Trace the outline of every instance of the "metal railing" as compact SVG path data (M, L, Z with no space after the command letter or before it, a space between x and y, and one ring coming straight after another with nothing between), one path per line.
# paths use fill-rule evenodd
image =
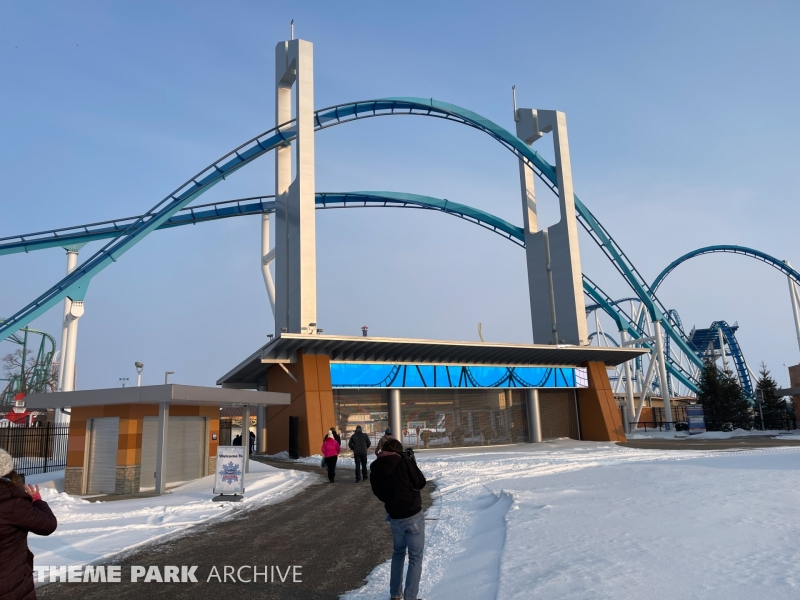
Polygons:
M725 432L731 432L738 429L754 432L762 431L760 420L739 421L705 421L705 425L706 431ZM638 425L634 422L629 422L629 428L631 433L641 430L646 433L648 430L653 431L689 431L688 423L685 421L675 421L671 422L661 421L639 421ZM789 419L771 421L767 420L763 429L767 431L777 431L784 430L789 431L797 429L797 425L796 421Z
M61 470L66 468L69 426L56 426L51 423L45 423L40 426L24 427L6 427L0 428L0 448L4 449L13 457L16 471L24 476Z
M688 431L688 423L684 421L673 421L669 422L665 421L643 421L639 420L638 427L636 422L629 422L629 429L632 434L639 430L643 430L646 434L647 430L654 431L657 429L659 431Z

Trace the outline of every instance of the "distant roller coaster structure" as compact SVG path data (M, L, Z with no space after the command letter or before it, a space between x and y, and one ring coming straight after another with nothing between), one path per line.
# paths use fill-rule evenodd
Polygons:
M66 248L73 261L66 276L27 305L0 323L0 342L65 299L65 331L71 327L66 355L74 361L78 319L83 313L83 301L90 281L153 231L226 218L275 212L275 201L270 195L199 205L190 204L211 188L258 158L294 140L297 128L294 119L288 121L247 141L201 171L145 213L138 216L0 238L0 255L33 251L56 247ZM649 285L611 235L576 195L574 199L578 221L614 266L634 293L632 298L614 300L587 276L583 274L583 290L594 304L587 306L587 313L601 309L616 323L620 345L638 345L655 353L661 341L658 332L663 330L668 390L680 386L685 393L696 392L698 375L706 350L697 348L683 328L677 312L666 308L654 293L665 277L681 263L695 256L715 252L730 252L757 258L779 269L789 278L799 342L800 336L795 285L800 283L800 274L786 263L759 251L737 246L716 246L697 250L674 261ZM392 116L423 116L449 121L481 131L510 151L516 159L531 169L553 193L558 193L558 177L555 169L525 142L492 121L461 107L432 99L399 97L348 103L317 110L314 114L314 131L369 118ZM367 207L397 207L439 211L472 222L524 247L523 229L487 212L448 200L397 192L316 193L316 208L321 209ZM640 392L662 386L652 358L646 369L640 359L631 374L626 367L617 382L630 390L637 384ZM76 264L77 252L84 243L107 240L103 247L80 265ZM609 340L606 332L594 331L593 340ZM641 393L635 420L640 417L645 394Z

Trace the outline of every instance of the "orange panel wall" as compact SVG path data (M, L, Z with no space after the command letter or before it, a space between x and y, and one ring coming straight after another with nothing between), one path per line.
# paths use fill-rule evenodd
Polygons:
M297 363L285 365L298 381L293 381L278 364L268 370L268 391L289 393L291 397L291 405L267 407L267 439L268 453L273 454L289 449L289 416L299 416L299 451L302 457L319 453L322 440L330 427L335 426L333 398L330 370L330 362L327 355L306 355L298 350Z
M87 420L92 418L119 417L120 421L117 462L118 466L141 464L141 455L143 420L145 416L158 416L159 408L157 404L122 404L118 405L103 405L87 407L72 407L68 444L67 467L83 467L86 438ZM209 456L216 456L218 440L211 440L212 434L219 434L219 407L211 406L194 406L172 405L170 409L170 416L203 416L209 418Z
M588 380L588 387L577 391L581 429L581 439L593 441L625 441L626 439L619 409L618 409L604 363L600 362L590 362L583 365L587 368Z

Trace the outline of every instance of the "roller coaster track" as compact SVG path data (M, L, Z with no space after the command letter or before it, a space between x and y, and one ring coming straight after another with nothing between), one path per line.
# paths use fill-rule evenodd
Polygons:
M800 273L794 269L785 262L766 253L752 248L735 245L714 245L697 249L683 255L672 262L656 277L651 286L653 292L664 282L665 278L681 264L695 257L708 254L723 253L743 255L763 262L771 266L790 278L795 284L800 285ZM747 366L740 346L733 331L725 321L716 321L712 324L711 329L717 329L721 328L731 350L731 355L740 380L747 396L752 399L753 395L752 384ZM702 353L703 349L697 349Z
M796 284L800 285L800 273L782 261L766 253L751 248L734 245L715 245L698 249L685 254L668 265L656 278L650 288L654 291L661 285L666 277L677 267L688 260L702 255L716 253L730 253L744 255L764 262L775 268L792 279Z
M0 324L0 340L29 323L68 296L74 301L82 301L91 278L118 259L151 232L159 227L209 189L251 162L282 144L290 142L297 134L293 119L246 142L195 175L148 211L116 232L109 242L72 272L29 304ZM557 193L557 178L555 168L521 140L492 121L463 108L431 99L413 98L388 98L333 106L315 112L315 131L357 120L381 116L418 115L453 121L480 130L499 142L533 170L549 189ZM669 319L667 312L632 263L611 236L579 199L575 196L576 211L580 222L622 275L647 309L653 321L661 321L665 331L689 358L700 366L703 362L692 350L682 329Z
M598 309L604 308L599 304L595 303L596 304L586 305L585 309L587 317L593 312ZM616 300L610 303L612 306L616 306L624 302L635 301L639 301L639 299L635 297L629 297Z
M754 394L748 368L746 363L744 357L733 330L726 321L716 321L711 324L711 329L721 329L726 339L731 350L731 355L741 383L746 396L750 399L754 399ZM720 351L725 351L722 347Z
M350 193L316 193L316 209L327 209L361 207L389 207L422 209L438 211L453 215L485 228L519 245L524 246L522 229L484 211L451 201L413 194L386 192L354 192ZM141 215L89 224L0 238L0 256L10 254L40 250L56 247L67 247L78 244L112 238L139 220ZM157 231L185 225L192 225L213 220L275 212L274 196L259 196L193 206L182 209L159 226Z
M524 237L521 229L498 217L453 201L420 195L391 192L361 192L341 193L318 193L315 201L318 209L378 207L392 207L434 210L458 217L485 228L519 245L524 247ZM135 223L141 217L135 216L95 223L8 237L0 239L0 255L18 252L29 252L60 246L67 246L97 240L108 239L128 223ZM160 230L228 218L275 212L275 205L272 196L259 196L194 206L184 209L156 229ZM605 303L587 306L587 314L600 307L619 323L621 315L615 307L623 301L638 299L632 298L606 302L608 296L585 275L583 287L589 296L603 298ZM642 331L630 324L630 317L626 315L622 319L630 325L626 329L632 338L647 337ZM686 383L687 373L681 373L681 366L673 361L668 366L669 371Z
M619 347L619 344L616 339L609 335L603 332L593 332L589 334L589 341L596 337L601 336L608 342L612 344L616 347Z

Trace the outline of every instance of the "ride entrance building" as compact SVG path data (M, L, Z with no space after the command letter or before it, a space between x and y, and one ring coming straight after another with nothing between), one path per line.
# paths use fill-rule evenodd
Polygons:
M287 450L295 441L290 439L290 417L298 417L297 449L302 456L314 455L327 429L333 424L347 436L358 425L377 437L388 427L407 444L422 447L457 446L531 442L560 437L601 441L625 441L622 418L608 379L607 369L642 355L643 350L572 346L496 344L410 339L291 334L285 333L258 350L217 382L224 388L254 389L291 394L289 405L267 407L262 417L266 422L266 452L273 454Z
M641 389L660 389L666 421L672 421L671 392L675 385L696 386L693 372L672 357L664 339L698 363L678 325L669 316L607 232L574 194L566 117L559 111L514 107L515 134L465 108L427 98L384 98L314 110L313 45L294 38L277 44L275 56L275 127L242 145L209 166L140 217L9 239L0 246L0 253L61 246L68 251L68 275L34 301L0 324L0 336L6 336L64 300L62 391L73 392L78 323L85 314L85 296L91 279L154 231L219 218L259 214L261 221L260 268L274 319L274 332L266 343L217 380L223 391L248 390L288 395L288 403L258 405L257 450L275 453L292 449L303 455L315 454L326 431L333 425L346 432L359 425L375 434L388 426L406 442L421 447L511 443L558 437L605 441L625 439L623 419L606 370L624 366L626 415L642 414L634 405L633 369ZM396 338L354 337L324 334L317 324L316 210L335 206L396 206L441 211L490 229L525 249L526 270L516 275L527 279L532 337L531 345ZM365 118L396 115L438 118L477 129L510 151L519 167L521 228L488 213L456 203L403 192L316 192L314 134L329 127ZM638 294L644 312L633 319L582 272L578 234L578 218ZM274 156L274 195L200 206L191 203L206 191L269 152ZM614 319L619 329L620 348L590 346L585 295ZM557 197L560 220L546 229L539 226L535 176ZM84 243L110 238L100 251L77 266L77 253ZM531 146L551 142L555 164L549 164ZM77 447L88 437L78 424L69 429ZM75 406L66 398L49 405ZM94 413L85 419L106 418Z
M388 425L396 436L422 447L542 441L543 437L566 437L602 440L625 440L623 424L606 371L647 351L633 348L603 349L589 346L565 113L549 110L515 109L516 137L472 113L459 109L457 119L479 125L518 150L522 199L523 227L519 235L525 246L534 345L523 345L321 335L316 323L316 197L314 167L314 131L324 123L313 109L313 48L309 42L293 39L279 43L276 49L276 128L285 143L275 148L275 245L271 247L268 214L262 219L262 272L275 316L275 337L216 382L223 387L290 393L290 405L267 408L260 420L267 422L256 437L270 454L291 449L304 456L315 453L329 426L335 425L346 434L358 425L375 434ZM529 145L546 134L551 134L557 163L552 169L562 219L546 230L538 227L534 172ZM416 102L390 100L367 102L361 110L414 110ZM337 122L360 111L357 105L332 117ZM431 99L428 112L441 109ZM269 265L275 261L274 280Z

